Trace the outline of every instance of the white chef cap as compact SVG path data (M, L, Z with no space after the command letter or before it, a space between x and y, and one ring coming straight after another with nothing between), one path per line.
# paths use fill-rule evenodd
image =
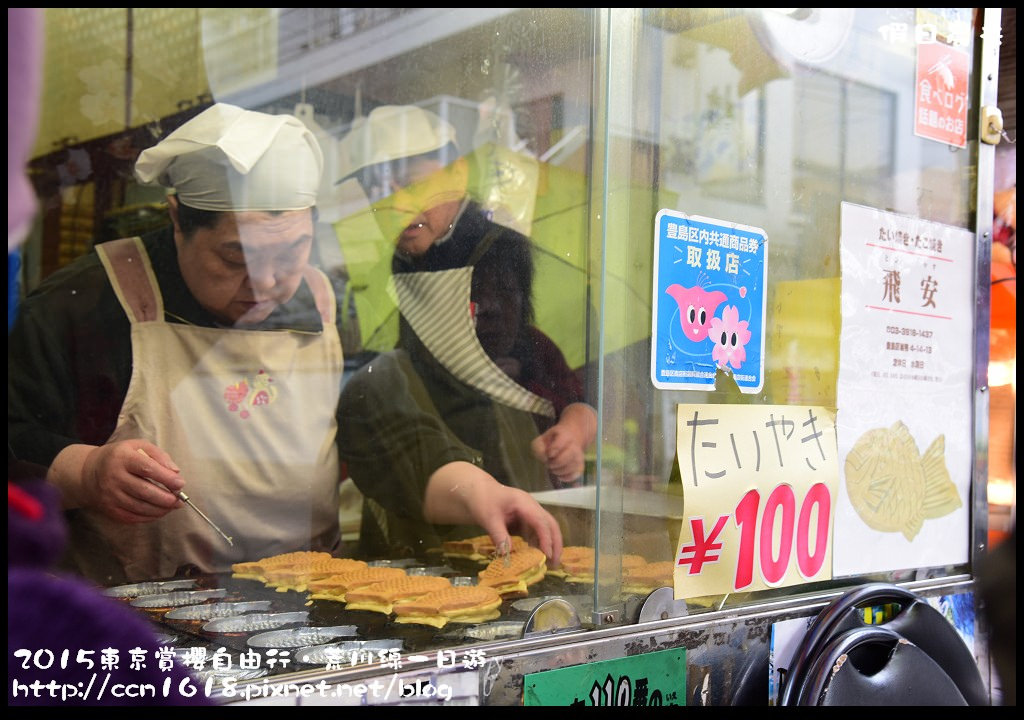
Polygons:
M450 143L457 145L455 127L435 113L414 105L399 106L385 105L373 109L367 118L358 118L349 132L339 143L340 174L342 180L363 168L380 163L411 157L443 148Z
M175 189L180 203L196 209L219 211L299 210L315 206L323 164L322 152L315 137L298 118L287 114L273 115L247 110L219 102L184 124L156 145L142 152L135 165L135 174L142 183L149 185L158 184Z

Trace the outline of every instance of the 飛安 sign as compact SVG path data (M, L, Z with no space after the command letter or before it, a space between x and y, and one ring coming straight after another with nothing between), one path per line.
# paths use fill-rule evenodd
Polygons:
M656 388L671 390L714 390L717 369L730 373L742 393L759 393L764 381L765 295L767 273L766 234L762 229L663 209L656 215L655 232L651 373Z
M767 405L684 405L677 406L677 459L686 502L675 559L674 587L676 599L750 591L832 579L832 530L838 478L837 449L834 412L819 406Z
M967 229L845 202L841 204L841 329L837 399L841 414L837 433L842 487L836 508L834 572L840 575L962 564L970 560L974 421L970 411L974 390L976 237Z

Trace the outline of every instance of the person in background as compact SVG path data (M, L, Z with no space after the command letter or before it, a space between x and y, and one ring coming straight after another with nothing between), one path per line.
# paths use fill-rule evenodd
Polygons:
M394 554L417 553L450 539L480 532L473 527L441 527L418 521L418 515L392 499L413 496L424 483L440 481L459 488L466 477L488 477L494 494L544 490L577 480L584 470L584 451L596 434L596 414L582 399L582 386L555 344L533 325L533 263L531 242L523 234L495 222L469 194L467 160L457 156L454 129L439 116L414 106L381 106L341 142L354 174L373 203L372 210L384 237L393 240L392 276L400 310L398 348L373 359L350 379L342 395L341 450L352 477L367 499L360 541ZM558 522L549 518L553 534Z
M165 656L150 623L137 611L99 592L93 584L58 572L55 568L67 542L67 529L56 489L44 482L45 468L15 461L8 450L8 706L212 705L196 679L171 655ZM17 258L37 210L37 199L25 170L38 122L41 53L43 38L40 8L8 8L8 170L9 330L17 311L19 294ZM102 695L99 689L104 680L107 686L138 687L149 685L160 690L160 696L137 697ZM99 669L102 653L120 658L118 664ZM97 688L86 695L85 687Z

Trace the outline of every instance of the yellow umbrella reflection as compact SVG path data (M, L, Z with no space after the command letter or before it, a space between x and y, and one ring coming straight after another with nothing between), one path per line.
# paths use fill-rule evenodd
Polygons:
M675 197L656 199L651 188L633 184L609 194L609 220L604 229L612 240L606 244L604 260L591 254L587 177L583 173L556 165L541 163L529 156L486 144L470 153L471 195L494 213L494 220L529 234L535 246L534 304L537 326L559 346L571 367L578 368L588 362L587 334L588 322L598 305L603 277L606 302L627 306L636 318L605 339L604 350L610 352L649 337L652 277L650 245L657 206L674 205ZM334 227L345 258L349 280L345 302L355 309L363 350L384 351L393 348L397 337L397 305L388 283L394 246L383 237L373 217L373 207L354 179L341 184L340 203L351 209ZM637 212L632 208L646 208L649 212Z

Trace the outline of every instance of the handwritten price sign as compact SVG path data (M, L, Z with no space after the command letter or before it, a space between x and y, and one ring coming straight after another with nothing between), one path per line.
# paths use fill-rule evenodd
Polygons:
M685 515L677 546L674 583L676 599L758 590L832 578L832 531L838 479L837 449L834 412L818 406L678 405L677 412L677 458L685 494Z

